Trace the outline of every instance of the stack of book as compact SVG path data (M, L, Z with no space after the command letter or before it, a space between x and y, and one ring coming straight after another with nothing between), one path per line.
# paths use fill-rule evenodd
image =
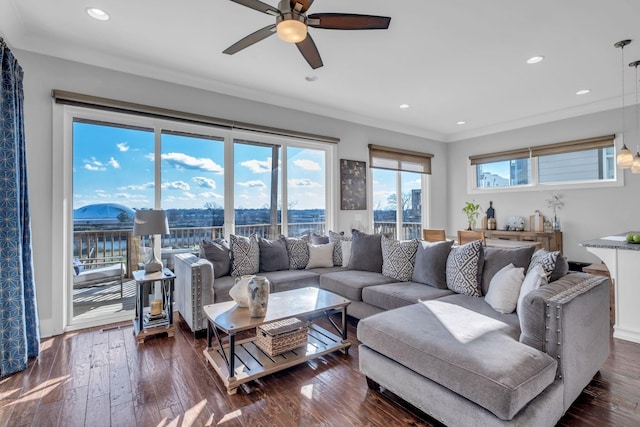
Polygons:
M144 318L144 323L145 327L149 327L162 326L168 324L168 319L165 311L163 310L160 314L154 315L149 314L151 313L145 313Z

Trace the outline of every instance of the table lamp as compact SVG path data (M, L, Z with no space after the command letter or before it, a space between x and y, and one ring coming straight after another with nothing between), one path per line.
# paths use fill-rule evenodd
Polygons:
M162 235L169 234L169 227L165 211L161 210L138 210L135 214L133 232L133 236L140 236L151 235L151 258L144 266L145 273L151 273L163 270L163 265L155 252L155 236L159 234Z

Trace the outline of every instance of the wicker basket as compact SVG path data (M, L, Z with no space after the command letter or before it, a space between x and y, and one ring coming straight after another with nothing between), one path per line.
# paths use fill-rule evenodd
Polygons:
M290 318L284 320L261 325L256 330L256 345L271 356L275 356L307 344L307 324L296 318Z

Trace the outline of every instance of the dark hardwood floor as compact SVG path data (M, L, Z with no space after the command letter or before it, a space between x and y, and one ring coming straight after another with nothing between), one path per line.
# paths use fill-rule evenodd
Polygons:
M383 395L368 389L365 379L358 371L358 346L355 323L349 325L349 339L353 344L348 355L332 354L250 383L235 395L229 396L214 371L205 361L203 350L206 345L206 337L195 338L177 314L178 327L174 338L163 336L148 338L144 344L137 345L130 322L68 333L43 340L40 358L31 361L27 370L0 380L0 426L207 426L437 426L437 422L391 395ZM564 426L639 426L640 420L640 344L612 339L612 353L606 364L558 424Z

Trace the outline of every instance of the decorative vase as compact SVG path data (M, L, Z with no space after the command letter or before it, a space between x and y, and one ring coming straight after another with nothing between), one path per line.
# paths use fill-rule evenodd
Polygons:
M560 231L561 227L559 218L556 216L554 216L552 228L553 228L553 231Z
M243 275L235 278L235 282L234 286L230 289L229 294L239 307L248 307L248 286L249 282L255 275Z
M264 317L266 314L270 289L270 282L265 276L254 276L249 280L248 287L248 305L251 318L252 317Z

